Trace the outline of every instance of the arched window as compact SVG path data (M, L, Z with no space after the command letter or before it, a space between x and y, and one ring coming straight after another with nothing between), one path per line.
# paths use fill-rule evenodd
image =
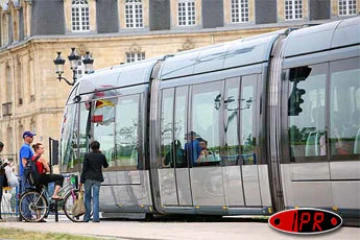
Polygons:
M126 28L142 28L143 26L143 13L142 0L126 0L125 5L126 26Z
M90 29L89 10L89 5L87 0L73 0L72 3L72 31L74 32L78 32L89 31Z
M36 123L32 118L31 120L31 124L30 129L31 127L31 132L36 133L37 128L36 127ZM41 135L39 139L41 140Z
M7 145L8 154L13 154L13 150L14 140L12 131L12 127L9 126L7 129L7 135L8 137L6 147Z
M6 102L12 102L12 84L13 82L11 76L11 70L10 66L7 66L6 69Z
M2 45L7 45L8 41L8 20L7 15L6 13L2 15Z
M11 13L9 13L8 16L8 43L9 45L12 44L13 40L14 40L13 37L14 37L13 34L14 34L13 29L12 17L13 17Z
M21 105L23 104L23 90L22 73L22 66L20 62L18 62L16 72L16 78L17 92L17 96L18 104Z

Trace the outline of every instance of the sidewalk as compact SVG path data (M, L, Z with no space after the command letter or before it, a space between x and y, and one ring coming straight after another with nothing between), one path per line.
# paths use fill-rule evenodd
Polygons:
M46 223L5 222L0 223L0 227L7 228L9 227L18 228L28 231L35 231L61 233L117 239L148 240L192 240L210 240L243 239L252 239L256 240L273 239L279 240L284 239L297 239L299 237L278 232L270 228L267 223L243 222L163 222L120 221L113 221L105 220L100 223L75 223L62 219L57 223L52 219L48 219ZM317 236L309 236L309 239L337 239L356 240L360 239L360 228L343 227L334 232Z

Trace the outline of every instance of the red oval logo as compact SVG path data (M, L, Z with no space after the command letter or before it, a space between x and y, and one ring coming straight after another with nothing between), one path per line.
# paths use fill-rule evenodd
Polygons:
M337 214L326 210L319 209L305 208L299 209L294 209L282 211L277 213L273 215L269 218L268 222L270 226L279 231L280 231L292 234L317 234L324 233L336 230L342 225L343 221L341 217Z

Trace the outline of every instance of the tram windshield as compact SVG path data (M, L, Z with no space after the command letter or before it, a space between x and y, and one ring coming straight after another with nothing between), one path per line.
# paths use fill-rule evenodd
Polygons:
M78 103L71 103L66 106L63 118L63 123L61 132L60 149L61 172L77 172L81 170L81 165L85 154L89 149L91 124L90 120L91 114L91 109L92 105L91 102L82 102Z
M74 152L73 148L77 141L75 136L74 135L76 131L74 129L76 125L75 122L76 108L76 104L71 104L66 106L63 118L63 123L61 132L60 145L60 149L61 171L63 172L67 172L71 170L69 169L74 169L75 155L74 157L75 152Z
M106 91L103 95L96 93L82 96L82 102L68 104L65 109L62 128L60 146L61 172L76 172L80 171L84 156L89 150L90 140L98 140L101 144L101 150L108 160L110 166L109 170L122 169L139 169L139 157L138 148L139 138L138 134L139 128L139 109L141 98L139 94L117 97L115 91Z

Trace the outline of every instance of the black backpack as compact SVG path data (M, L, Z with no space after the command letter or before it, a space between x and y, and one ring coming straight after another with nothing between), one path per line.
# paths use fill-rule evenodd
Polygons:
M28 160L24 169L24 171L25 177L29 184L33 186L35 186L38 184L40 177L40 175L37 169L36 163L40 157L40 155L34 159L32 160L33 159Z

